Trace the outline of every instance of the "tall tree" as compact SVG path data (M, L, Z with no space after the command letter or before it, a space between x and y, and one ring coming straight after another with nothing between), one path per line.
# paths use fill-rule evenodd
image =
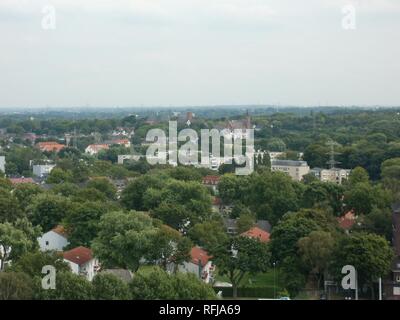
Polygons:
M216 247L210 252L213 256L213 261L221 274L228 276L228 277L232 284L233 292L233 297L237 299L237 290L243 278L246 274L255 274L266 271L268 269L270 261L270 256L267 244L261 242L257 239L250 238L242 236L238 236L232 238Z
M98 235L93 241L92 246L95 255L102 263L106 267L117 267L126 268L135 272L139 268L141 259L148 255L149 251L152 247L152 241L157 231L153 224L153 221L147 214L133 211L129 212L118 211L104 214L100 219Z

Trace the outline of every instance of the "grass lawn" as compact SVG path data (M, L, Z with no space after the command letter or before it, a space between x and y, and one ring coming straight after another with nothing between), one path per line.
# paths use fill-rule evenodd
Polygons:
M270 292L270 296L263 296L259 298L274 298L274 292L278 297L278 293L284 290L283 283L279 280L281 279L279 270L276 269L275 277L273 269L265 273L261 273L254 275L245 275L240 284L239 287L244 288L242 287L251 288L268 288L267 292ZM226 276L218 275L218 273L215 277L216 281L226 282L230 282Z

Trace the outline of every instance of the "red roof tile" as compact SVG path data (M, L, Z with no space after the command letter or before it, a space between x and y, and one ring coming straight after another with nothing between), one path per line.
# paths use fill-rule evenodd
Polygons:
M67 238L68 235L64 227L60 225L57 226L50 231L52 231L64 237L65 238Z
M76 264L81 265L89 261L94 258L93 257L92 250L88 248L81 246L80 246L65 252L63 254L64 259L72 262Z
M10 180L12 184L16 184L29 183L35 183L33 179L31 178L12 178L8 179Z
M219 183L220 179L220 177L218 176L214 176L211 175L203 177L203 184L213 185L217 185Z
M200 261L202 266L205 266L211 258L205 250L199 247L196 246L192 248L190 253L191 257L191 262L198 265Z
M267 243L265 242L269 242L270 238L270 234L267 232L257 227L254 227L241 234L242 236L246 236L252 238L258 239L262 242Z
M344 216L340 217L337 219L340 227L341 228L345 230L348 230L352 228L352 227L356 222L356 217L353 211L348 211Z

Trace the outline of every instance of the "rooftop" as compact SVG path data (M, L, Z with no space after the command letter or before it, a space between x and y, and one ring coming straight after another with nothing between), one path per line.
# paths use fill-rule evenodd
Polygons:
M272 166L287 166L300 167L304 167L308 166L307 162L306 161L288 160L272 160L271 162Z
M92 259L93 259L93 254L91 249L81 246L64 252L63 255L64 259L72 262L78 265L81 265L86 263Z

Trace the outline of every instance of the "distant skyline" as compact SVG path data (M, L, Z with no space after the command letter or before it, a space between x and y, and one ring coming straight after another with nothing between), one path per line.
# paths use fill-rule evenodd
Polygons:
M61 108L89 106L116 107L241 105L326 106L400 106L400 0L394 0L108 0L0 0L0 108L57 107ZM341 12L346 4L355 7L355 29L343 29L343 20L349 11ZM56 10L52 21L52 8Z

